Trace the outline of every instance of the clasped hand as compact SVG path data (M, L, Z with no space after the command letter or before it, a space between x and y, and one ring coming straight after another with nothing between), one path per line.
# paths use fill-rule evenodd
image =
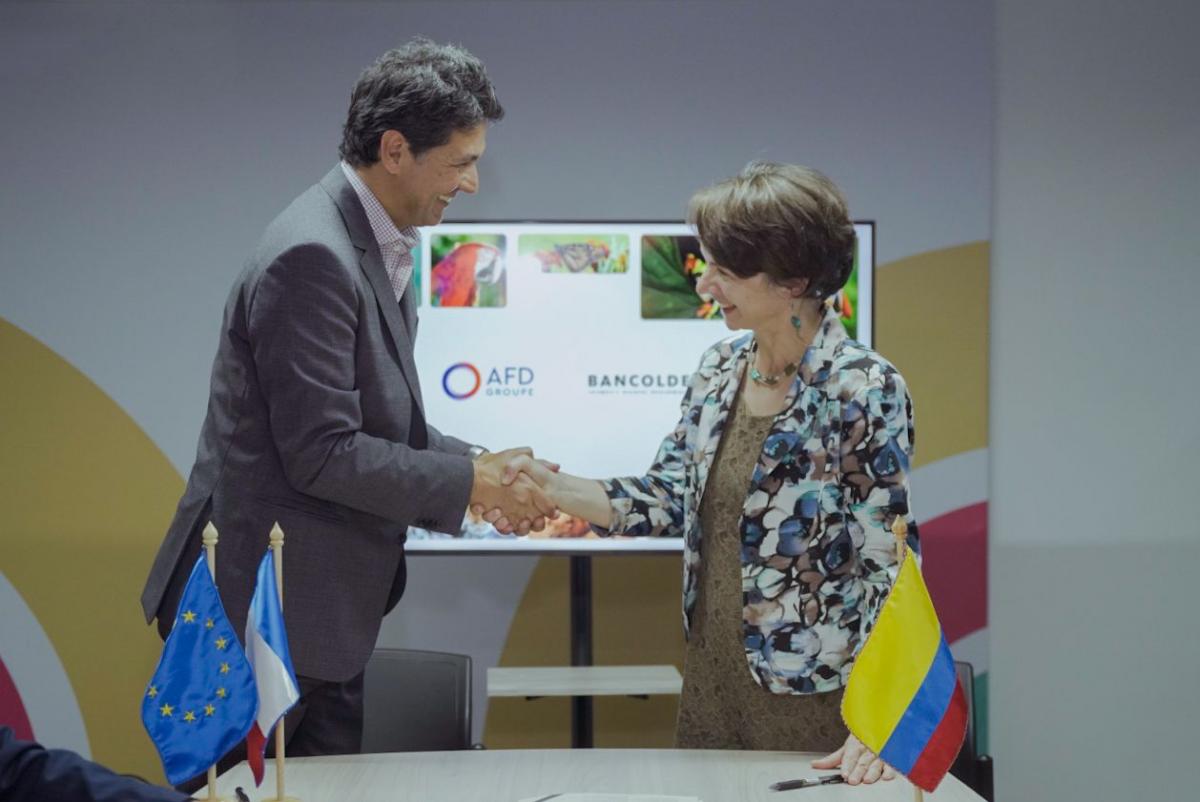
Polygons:
M546 519L555 517L558 513L557 506L544 486L559 468L557 464L535 458L531 449L522 447L494 453L485 453L473 461L475 476L470 500L472 512L483 517L503 534L527 534L531 531L540 531L545 527Z

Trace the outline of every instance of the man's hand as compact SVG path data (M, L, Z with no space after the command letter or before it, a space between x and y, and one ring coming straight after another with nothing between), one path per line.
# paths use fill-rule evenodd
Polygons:
M842 747L829 755L812 761L811 766L816 769L838 769L848 785L871 784L879 780L893 780L896 775L895 770L872 753L853 735L849 735Z
M523 535L544 528L546 518L557 515L557 508L539 485L526 474L517 475L522 469L509 470L509 466L517 460L521 466L531 463L543 464L533 459L532 449L518 448L496 453L486 453L474 460L474 480L470 500L472 510L497 510L501 514L494 523L498 530L506 534L513 532Z
M554 479L561 466L548 461L534 458L530 449L513 449L517 455L507 461L502 472L502 485L511 486L520 479L531 480L540 487L550 502L557 507L558 502L554 494ZM520 521L509 516L506 510L499 507L488 508L483 503L473 503L470 511L492 525L501 533L509 534L515 531L519 534L526 534L530 531L541 531L545 524L545 519L539 518L532 521ZM557 511L546 517L553 517Z

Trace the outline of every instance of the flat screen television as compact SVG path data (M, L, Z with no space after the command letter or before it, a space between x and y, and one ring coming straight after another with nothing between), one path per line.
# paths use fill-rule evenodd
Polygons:
M643 474L679 417L682 394L706 347L731 334L722 320L719 306L696 292L696 282L706 267L694 234L683 224L622 222L491 222L449 223L422 230L414 277L420 312L416 351L427 420L441 431L495 450L525 445L574 474L596 478ZM667 552L681 550L680 538L598 538L583 521L562 515L540 533L524 537L500 535L493 527L468 515L458 536L410 528L407 549L412 552L529 553ZM845 289L834 300L852 337L871 344L874 243L874 223L855 223L858 240L855 270Z

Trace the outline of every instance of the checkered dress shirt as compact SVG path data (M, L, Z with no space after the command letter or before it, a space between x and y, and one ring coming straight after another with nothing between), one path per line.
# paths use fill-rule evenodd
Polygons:
M397 302L401 299L411 277L414 267L412 251L419 243L419 233L415 227L398 228L379 201L350 165L342 161L341 166L348 181L354 189L364 208L382 256L385 270L394 291Z

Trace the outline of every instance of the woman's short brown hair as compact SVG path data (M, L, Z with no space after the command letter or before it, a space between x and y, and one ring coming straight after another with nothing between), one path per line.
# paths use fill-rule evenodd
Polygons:
M824 299L841 289L853 269L856 239L844 196L832 181L816 170L798 165L754 161L736 175L697 192L689 203L687 219L714 262L736 275L747 278L763 272L777 285L789 286L802 279L807 279L806 296Z

